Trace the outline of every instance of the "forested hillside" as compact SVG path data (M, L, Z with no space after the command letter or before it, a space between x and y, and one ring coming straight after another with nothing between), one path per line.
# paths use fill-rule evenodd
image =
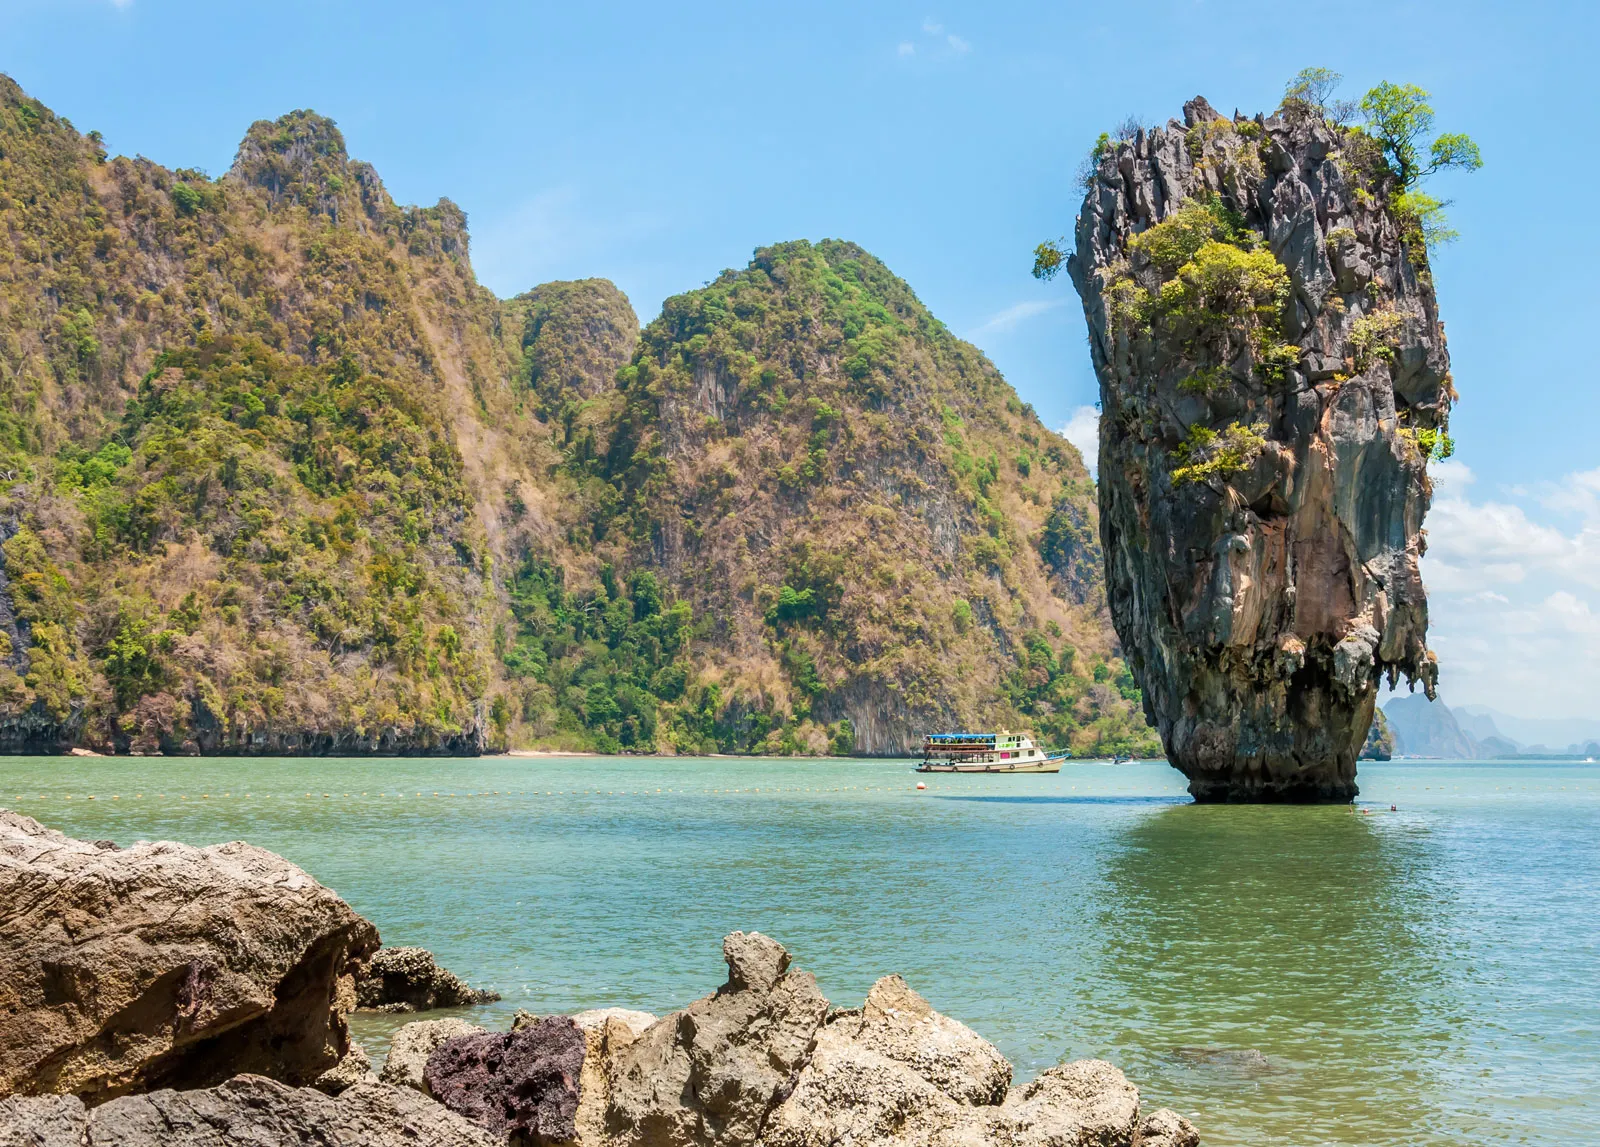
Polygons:
M1044 428L977 349L954 338L881 263L849 243L783 244L667 305L642 334L629 301L604 279L548 284L500 301L472 277L464 214L447 200L431 208L397 207L370 166L350 160L332 122L307 111L253 124L223 177L116 157L0 76L0 581L0 747L15 751L472 752L509 745L649 751L890 752L934 725L1029 728L1089 752L1151 743L1105 617L1091 484L1075 449Z

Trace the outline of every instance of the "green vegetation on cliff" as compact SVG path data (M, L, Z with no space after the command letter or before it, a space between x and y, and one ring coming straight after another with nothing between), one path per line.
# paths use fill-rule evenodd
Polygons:
M1023 726L1086 751L1147 751L1153 746L1105 619L1091 483L1074 449L1042 426L978 350L954 338L881 263L849 243L784 243L668 304L641 335L629 301L603 279L548 284L501 302L474 281L460 209L398 207L329 121L306 110L252 125L223 178L116 157L0 77L0 534L5 539L0 628L0 741L10 748L93 747L143 750L463 752L500 744L648 751L887 752L937 725Z

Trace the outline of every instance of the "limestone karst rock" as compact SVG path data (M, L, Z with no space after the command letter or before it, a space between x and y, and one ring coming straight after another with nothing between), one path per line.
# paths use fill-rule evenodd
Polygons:
M357 1006L363 1010L394 1012L417 1012L449 1007L477 1005L496 1001L501 998L497 992L472 988L449 970L439 966L430 952L420 947L381 948L358 973L356 981Z
M1427 458L1442 452L1453 390L1421 226L1396 205L1397 188L1366 138L1328 123L1316 109L1293 105L1271 118L1227 120L1200 98L1185 105L1185 119L1103 148L1079 216L1069 272L1082 298L1102 400L1099 466L1100 521L1112 618L1167 754L1199 800L1347 801L1356 795L1355 760L1368 732L1380 677L1402 675L1432 691L1437 666L1425 643L1428 607L1418 569L1429 497Z
M352 967L378 945L377 932L341 899L292 863L242 841L199 848L173 843L140 843L127 847L75 840L16 813L0 810L0 1094L76 1093L95 1103L124 1093L168 1086L203 1087L247 1070L298 1084L311 1082L341 1059L349 1046L344 1014L353 1001Z

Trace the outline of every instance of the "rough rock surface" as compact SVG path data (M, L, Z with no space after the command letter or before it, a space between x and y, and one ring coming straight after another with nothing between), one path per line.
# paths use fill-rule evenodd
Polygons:
M586 1051L584 1032L568 1017L546 1017L531 1025L506 1033L487 1033L457 1037L440 1045L429 1057L424 1073L427 1092L447 1107L498 1136L523 1136L539 1143L568 1141L575 1137L580 1078Z
M430 952L420 947L381 948L372 959L358 974L356 983L357 1005L360 1009L388 1012L417 1012L446 1007L478 1005L499 1000L501 995L492 991L473 989L453 973L439 966Z
M380 1076L383 1082L399 1086L406 1086L426 1093L424 1071L429 1058L436 1049L449 1040L464 1036L486 1033L486 1029L457 1018L447 1018L438 1020L420 1021L404 1025L394 1033Z
M852 1038L861 1046L911 1067L917 1074L958 1102L982 1105L1002 1102L1011 1084L1012 1066L993 1045L963 1024L938 1013L897 974L878 980L869 992L858 1022L852 1019L836 1021L841 1028L855 1027Z
M690 1147L709 1143L733 1147L979 1147L999 1143L1020 1147L1139 1147L1145 1125L1153 1136L1172 1128L1193 1136L1193 1128L1169 1112L1154 1112L1141 1125L1138 1093L1114 1067L1094 1060L1061 1065L1022 1087L1010 1088L1011 1067L994 1047L966 1027L936 1012L897 975L878 981L861 1008L829 1010L808 973L790 970L788 953L764 935L735 933L724 942L730 981L715 994L663 1019L639 1035L615 1016L588 1033L590 1052L577 1124L582 1142L632 1147ZM1194 1147L1199 1138L1150 1139L1150 1147ZM591 1088L607 1094L602 1118Z
M377 1080L377 1074L373 1071L370 1057L359 1043L351 1042L347 1053L337 1064L320 1075L313 1083L317 1089L331 1095L337 1095L357 1084L369 1079Z
M139 843L126 848L77 841L18 814L0 810L0 1093L74 1092L97 1102L120 1094L165 1086L204 1087L242 1071L255 1071L298 1084L311 1082L341 1059L349 1042L342 1012L351 1000L350 973L379 943L376 930L329 890L284 858L240 842L198 848L174 843Z
M1294 107L1271 119L1227 120L1199 98L1185 105L1185 123L1150 130L1105 151L1080 213L1069 271L1083 301L1101 390L1099 517L1113 619L1170 761L1187 775L1197 800L1350 800L1380 677L1402 675L1432 691L1437 665L1425 645L1427 609L1418 567L1430 489L1424 466L1454 401L1447 350L1420 232L1393 208L1397 188L1358 137L1344 135L1312 110ZM1135 238L1209 198L1218 224L1208 266L1189 249L1138 243ZM1273 299L1261 280L1240 287L1241 251L1269 251L1286 280Z
M732 932L724 941L723 951L729 970L728 981L714 994L664 1018L614 1055L606 1127L618 1144L657 1147L720 1143L754 1143L768 1113L786 1094L829 1007L810 973L790 970L790 956L779 943L759 933Z
M1151 1113L1141 1124L1138 1147L1199 1147L1200 1138L1196 1129L1188 1121L1169 1109L1163 1108Z
M75 1096L0 1099L0 1147L239 1147L444 1147L504 1147L502 1142L436 1103L410 1092L370 1081L357 1084L335 1098L311 1088L292 1088L260 1076L242 1075L210 1090L160 1091L118 1098L90 1110Z

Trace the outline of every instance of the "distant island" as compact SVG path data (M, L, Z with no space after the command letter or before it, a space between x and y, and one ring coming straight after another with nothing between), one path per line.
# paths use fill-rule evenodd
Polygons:
M1448 759L1580 759L1600 757L1600 719L1523 719L1480 705L1466 705L1453 710L1441 701L1431 701L1421 695L1404 695L1389 699L1382 708L1394 740L1394 755Z

